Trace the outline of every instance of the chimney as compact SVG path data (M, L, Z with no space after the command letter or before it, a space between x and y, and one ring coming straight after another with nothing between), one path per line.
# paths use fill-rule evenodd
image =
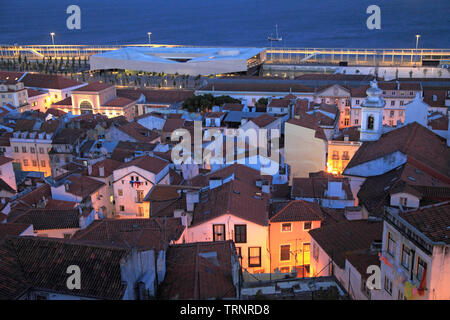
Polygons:
M199 202L199 191L188 191L186 195L186 209L188 212L192 212L194 209L194 204Z
M92 165L88 165L88 175L92 175Z
M100 177L104 177L105 175L105 171L104 166L100 166L99 169L99 175Z

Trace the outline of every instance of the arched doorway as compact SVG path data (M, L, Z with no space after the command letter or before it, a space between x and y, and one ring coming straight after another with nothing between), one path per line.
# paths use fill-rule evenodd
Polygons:
M92 104L88 101L85 100L80 103L80 110L81 114L86 113L93 113L93 108Z

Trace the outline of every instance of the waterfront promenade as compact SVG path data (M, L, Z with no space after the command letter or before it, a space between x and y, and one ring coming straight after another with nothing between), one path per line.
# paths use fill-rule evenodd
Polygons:
M446 64L450 63L450 49L387 49L368 49L360 48L356 49L334 48L274 48L266 48L266 64L285 64L290 65L324 64L333 65L346 64L356 66L381 66L404 67L419 66L430 61L436 64ZM7 59L11 59L20 57L27 57L27 60L41 60L45 57L68 59L76 58L87 59L92 55L101 53L126 47L138 46L142 47L146 46L159 47L163 46L170 47L182 47L184 46L156 44L136 44L132 45L100 45L96 46L86 45L0 45L0 58Z

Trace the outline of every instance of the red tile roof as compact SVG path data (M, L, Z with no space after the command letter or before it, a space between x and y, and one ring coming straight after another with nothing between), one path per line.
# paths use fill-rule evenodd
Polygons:
M73 175L66 179L71 182L69 184L69 188L68 192L77 196L84 198L91 195L97 191L105 185L104 183L86 176L79 176Z
M68 97L64 99L57 102L52 103L52 106L72 106L72 97Z
M106 89L114 86L112 85L100 82L94 82L87 84L88 85L76 89L71 92L99 92Z
M12 161L14 160L11 158L6 157L2 156L0 156L0 166L1 166Z
M259 188L238 180L232 180L219 187L202 192L200 196L200 202L195 205L192 222L192 226L199 225L217 217L227 214L230 214L248 221L264 226L268 226L268 198L266 194L261 194Z
M165 122L165 123L162 129L162 132L168 133L172 133L175 130L183 127L185 121L184 119L172 118L168 118Z
M169 244L173 241L178 241L185 230L181 223L181 218L171 218L130 219L110 219L96 220L86 229L77 231L71 239L78 242L128 248L137 248L143 250L153 249L162 250L166 250Z
M225 103L222 109L222 110L231 111L242 111L244 106L245 105L243 105L239 103Z
M64 89L76 86L82 85L83 83L71 79L56 75L49 75L33 73L28 73L23 77L22 81L26 87L42 88L51 89Z
M27 89L27 93L29 98L41 95L47 95L47 93L32 89Z
M117 89L117 95L126 97L132 100L138 100L142 93L145 97L145 103L162 103L171 104L181 102L194 95L194 90L178 90L156 89L126 89Z
M419 165L430 172L441 175L445 178L450 178L450 167L448 161L450 158L450 148L447 147L445 140L428 129L415 122L399 128L382 135L379 140L372 142L364 142L355 154L347 166L346 171L363 163L384 157L397 151L406 155L409 162L414 162L415 166Z
M400 213L400 217L407 221L410 224L421 232L432 241L444 243L449 246L450 242L450 202L446 202L439 204L421 208L415 211L411 211L403 213Z
M153 130L150 130L136 122L130 122L132 123L127 123L116 127L118 129L126 134L131 138L137 141L138 142L145 142L149 143L153 141L159 137L160 135L159 133Z
M104 160L97 162L96 163L92 165L92 169L91 174L88 174L88 170L86 168L83 173L93 177L108 177L112 175L114 170L115 170L124 164L122 162L111 159L104 159ZM100 176L100 168L102 167L104 168L104 172L102 176Z
M106 103L105 102L105 106L112 107L124 107L129 105L136 101L137 100L133 100L123 97L118 97L114 99Z
M92 298L117 300L122 299L126 288L122 278L121 262L129 255L129 251L124 249L78 244L66 240L36 237L20 237L7 239L0 247L0 251L5 259L0 259L0 299L17 299L27 288L33 288L61 294L81 296ZM66 284L67 276L67 268L71 265L76 265L80 267L82 276L82 285L80 290L69 290ZM14 285L8 286L12 281ZM16 270L11 270L14 266ZM3 272L6 268L7 272Z
M320 207L317 203L312 203L300 200L291 201L283 208L270 219L270 223L279 222L302 221L321 221L323 218L323 214Z
M124 163L121 167L117 168L119 169L126 168L126 167L135 166L150 172L157 174L163 170L167 165L168 167L168 162L159 158L146 155L133 159L132 161Z
M310 115L305 112L301 112L301 114L297 114L296 118L289 119L286 123L287 123L298 126L308 128L315 131L315 136L316 138L321 139L327 141L327 139L325 134L323 130L319 125L319 118L314 115L314 116Z
M180 299L184 300L191 299L212 299L237 298L237 289L234 285L233 278L234 271L232 265L233 261L237 261L235 246L231 240L224 242L210 242L196 243L172 246L169 249L166 256L166 265L167 265L165 278L159 290L159 299Z
M342 184L342 188L345 194L345 200L354 200L351 190L350 185L348 178L341 178L335 177L331 178L325 177L312 177L308 178L293 178L292 189L292 196L295 197L305 198L324 199L334 199L326 194L326 190L328 189L328 181L341 182Z
M30 209L21 215L9 222L13 223L28 224L28 225L32 224L35 231L36 230L66 229L76 228L80 228L79 222L80 214L78 208L68 209L58 209L34 208Z
M16 236L20 236L24 231L30 227L30 224L26 223L22 224L18 223L0 223L0 241L6 238L7 237L11 236L15 237Z
M263 128L277 120L277 118L272 116L268 114L263 114L259 116L250 120L260 128Z
M351 252L363 249L368 249L374 241L381 241L383 232L383 222L369 222L366 220L357 220L355 221L344 221L319 228L313 229L309 231L311 236L327 254L340 268L344 268L346 255Z

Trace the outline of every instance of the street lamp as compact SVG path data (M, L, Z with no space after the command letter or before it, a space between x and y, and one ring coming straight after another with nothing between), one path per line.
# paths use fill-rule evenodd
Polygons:
M416 37L416 55L417 57L418 47L418 42L421 35L417 34ZM416 62L416 67L417 65L417 61ZM417 60L417 58L415 59Z
M149 44L151 44L151 34L153 33L149 32L146 34L148 34Z
M54 39L55 33L53 32L50 33L52 39L52 43L55 56L56 59L56 53Z

